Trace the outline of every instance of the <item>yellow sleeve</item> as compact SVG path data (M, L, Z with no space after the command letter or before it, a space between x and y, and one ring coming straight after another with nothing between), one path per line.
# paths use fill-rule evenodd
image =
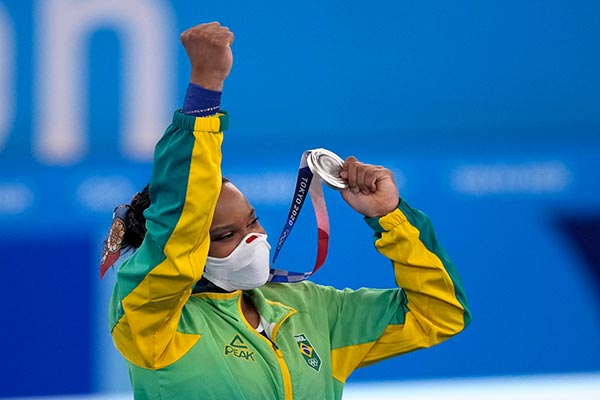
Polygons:
M375 245L378 251L392 261L397 286L402 289L380 291L363 289L346 293L342 304L345 316L340 317L341 325L346 332L353 330L358 333L354 335L346 334L345 343L338 344L332 351L332 364L335 377L343 383L354 369L391 357L435 345L460 332L470 323L471 317L463 287L454 265L436 239L429 217L402 201L397 210L383 217L366 221L375 229ZM359 315L358 319L351 315Z
M227 119L226 113L207 117L193 117L176 112L172 123L156 146L150 189L151 206L145 211L147 233L141 246L119 269L111 303L111 319L112 335L116 346L126 359L141 367L156 369L169 365L178 359L194 345L199 337L178 332L177 328L182 309L191 293L193 286L201 277L210 244L209 231L221 186L221 146Z

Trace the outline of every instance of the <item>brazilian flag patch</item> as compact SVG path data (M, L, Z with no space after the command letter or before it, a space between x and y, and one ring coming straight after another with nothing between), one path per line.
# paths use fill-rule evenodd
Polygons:
M294 335L294 337L301 353L307 364L317 372L321 371L320 370L321 364L321 360L318 354L304 333Z

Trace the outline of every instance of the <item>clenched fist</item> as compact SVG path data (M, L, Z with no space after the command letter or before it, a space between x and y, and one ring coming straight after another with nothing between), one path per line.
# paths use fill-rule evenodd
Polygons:
M191 64L191 76L190 81L203 87L211 90L222 91L224 82L231 70L233 62L233 57L230 45L234 39L233 33L226 27L222 26L217 22L210 22L212 23L201 24L184 31L181 35L181 41L186 51Z
M399 193L392 172L384 167L362 163L352 156L346 159L340 173L340 177L348 181L348 188L341 192L343 198L353 209L367 217L378 217L383 216L393 211L398 207L399 201Z

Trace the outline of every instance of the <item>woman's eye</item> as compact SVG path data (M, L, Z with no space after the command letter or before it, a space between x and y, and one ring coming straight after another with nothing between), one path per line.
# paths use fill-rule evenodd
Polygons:
M253 226L257 224L259 220L259 219L260 218L256 217L254 218L250 221L249 226Z
M229 239L233 237L234 235L234 233L233 232L229 232L221 235L219 235L212 239L212 241L220 241Z

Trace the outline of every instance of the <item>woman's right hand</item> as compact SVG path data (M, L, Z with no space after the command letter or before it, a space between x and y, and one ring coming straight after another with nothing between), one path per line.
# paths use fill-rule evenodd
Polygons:
M231 70L233 62L233 57L230 45L234 39L233 33L226 27L222 26L217 22L201 24L184 31L181 35L181 40L191 63L191 76L190 81L207 89L218 91L222 91L224 82Z

